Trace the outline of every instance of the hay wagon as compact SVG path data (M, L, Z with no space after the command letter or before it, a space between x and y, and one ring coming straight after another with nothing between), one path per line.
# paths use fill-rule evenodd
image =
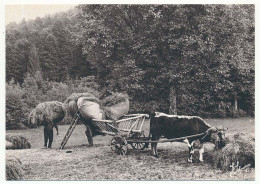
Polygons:
M128 150L128 144L134 149L142 150L146 148L151 143L162 143L169 142L182 141L188 138L198 137L202 135L206 135L206 132L198 134L188 136L169 139L161 139L157 141L150 140L150 137L146 137L143 130L143 126L146 118L149 118L149 115L145 114L128 114L130 115L125 115L119 120L114 121L112 120L108 120L92 119L91 123L94 125L94 130L102 135L109 135L113 136L110 142L110 146L112 151L122 155L126 154ZM63 149L69 138L74 130L77 123L80 118L80 113L77 113L73 123L70 126L61 144L61 149Z
M93 119L92 122L96 127L96 131L105 134L110 135L114 136L113 137L110 142L110 146L112 151L117 153L120 154L124 155L126 154L128 149L127 145L130 144L133 149L137 149L142 150L145 148L145 142L141 142L144 141L147 141L148 139L145 135L143 130L142 129L146 118L150 116L146 114L130 114L128 115L124 115L122 119L114 121L110 120L103 120ZM133 141L136 140L141 140L143 141L139 142Z
M125 155L127 152L127 148L128 142L132 147L134 149L138 149L142 150L146 147L144 142L136 142L132 140L146 141L149 139L145 137L144 131L142 129L145 119L149 117L149 115L145 114L128 114L130 115L125 115L119 120L114 121L112 120L108 120L92 119L91 123L93 124L93 128L95 129L95 132L99 133L102 135L106 134L107 135L112 135L113 137L110 143L110 145L111 149L119 154L121 154ZM70 126L62 142L60 148L63 149L75 128L77 123L81 117L79 112L77 112L74 118L74 120Z

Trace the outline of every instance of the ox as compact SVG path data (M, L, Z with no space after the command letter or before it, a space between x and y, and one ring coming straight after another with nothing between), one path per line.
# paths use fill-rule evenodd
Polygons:
M163 136L168 139L170 139L189 136L198 134L205 133L205 134L190 138L184 140L184 142L188 144L189 150L189 155L188 162L192 162L192 155L195 149L199 149L200 156L198 160L203 161L203 157L204 149L203 143L208 142L213 142L215 145L215 149L218 149L224 147L226 142L224 134L225 129L218 129L209 125L199 117L195 116L185 116L169 115L162 113L156 112L151 114L150 113L151 118L150 123L150 132L149 137L152 135L151 141L158 141L162 135ZM152 142L151 144L152 154L156 157L158 157L157 146L157 142Z

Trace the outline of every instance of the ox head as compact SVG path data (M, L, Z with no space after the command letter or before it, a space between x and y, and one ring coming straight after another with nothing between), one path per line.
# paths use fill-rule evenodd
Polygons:
M222 148L226 145L225 130L226 132L227 128L220 127L222 128L211 127L211 128L207 130L207 133L210 137L210 141L214 143L215 144L215 148L218 149Z

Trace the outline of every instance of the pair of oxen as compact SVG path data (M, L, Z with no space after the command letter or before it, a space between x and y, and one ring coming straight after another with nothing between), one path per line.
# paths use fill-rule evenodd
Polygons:
M151 136L151 144L152 152L155 157L158 157L157 144L159 140L162 136L170 140L174 140L179 138L186 138L184 139L179 139L179 141L183 141L188 144L189 149L189 153L188 162L192 162L192 157L195 150L198 150L200 154L199 159L202 163L203 159L204 147L204 143L209 142L213 143L215 146L215 150L223 148L226 144L225 131L228 129L221 127L222 128L213 127L208 124L203 120L199 117L195 116L187 116L169 115L164 113L156 112L150 114L150 129L149 140Z

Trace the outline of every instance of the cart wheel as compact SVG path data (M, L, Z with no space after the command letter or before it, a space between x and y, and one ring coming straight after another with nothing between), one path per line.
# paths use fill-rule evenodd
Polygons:
M122 155L126 155L128 149L127 147L127 143L125 139L126 138L124 138L120 136L116 136L112 138L110 145L112 151L117 153L118 154Z
M145 143L131 143L131 146L133 149L144 150L146 146ZM138 133L133 136L133 138L139 140L137 139L142 140L142 138L145 138L144 132L140 132L142 133Z

